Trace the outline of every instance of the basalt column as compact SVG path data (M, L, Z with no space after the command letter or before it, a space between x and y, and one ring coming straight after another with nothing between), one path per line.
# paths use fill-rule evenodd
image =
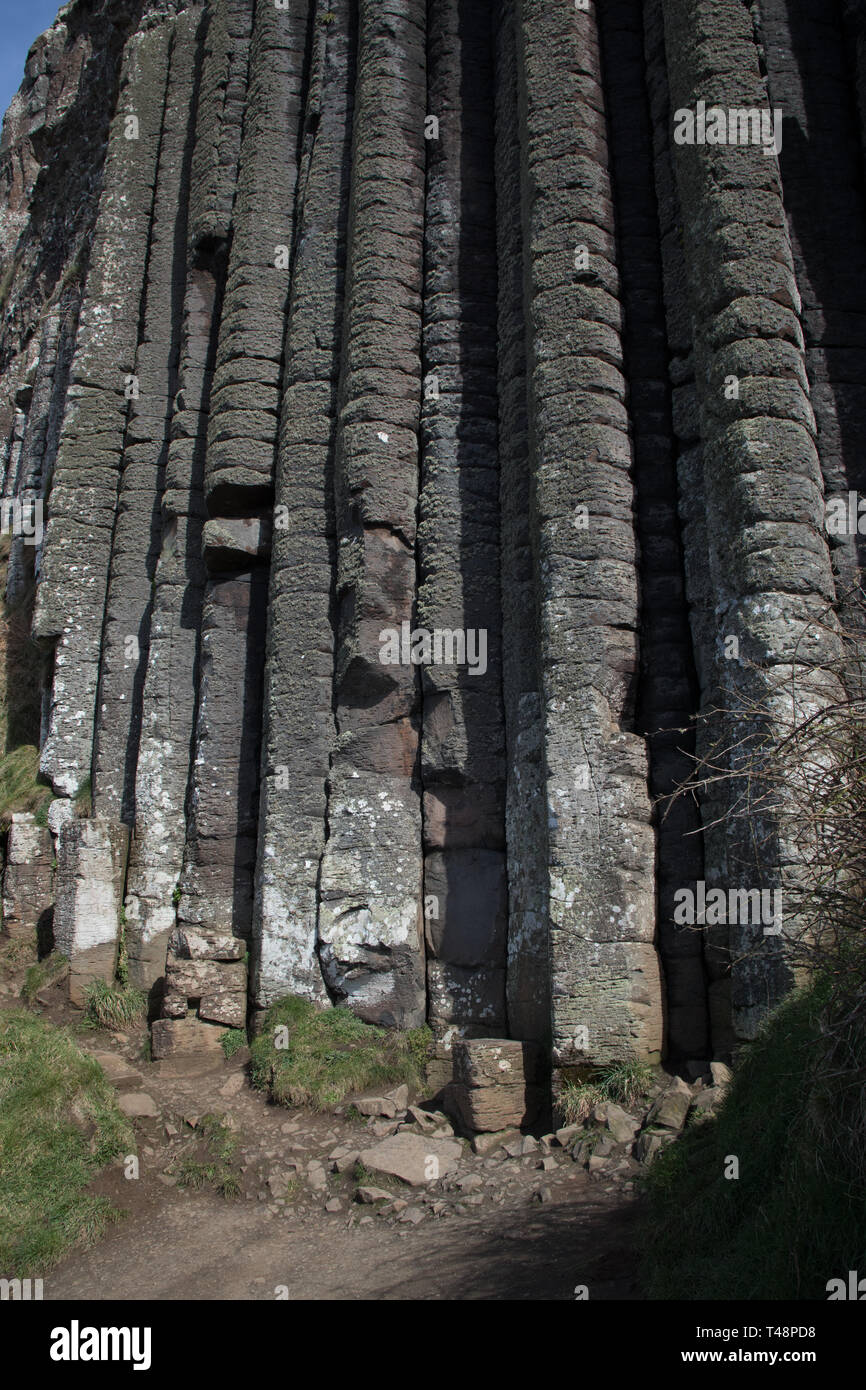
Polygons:
M34 636L56 642L49 728L39 764L59 795L74 796L91 776L94 720L104 611L115 523L118 487L129 407L126 378L133 374L140 327L140 309L150 241L171 32L170 24L164 23L132 37L125 51L118 106L111 127L99 207L58 456L54 471L40 583L33 629Z
M260 1007L289 992L328 1002L318 955L318 893L321 862L327 836L326 785L336 735L333 712L335 531L334 515L334 453L342 332L356 34L350 0L322 0L312 15L311 68L305 107L277 462L269 614L257 876L254 916L254 1000Z
M866 472L862 444L866 422L866 204L855 92L850 83L840 5L834 0L817 7L804 0L762 0L757 38L762 39L770 104L783 112L783 139L779 163L798 289L801 297L806 366L826 496L844 502L846 519L849 489L866 497ZM866 536L846 533L829 532L829 539L841 598L854 582L853 568L864 563Z
M229 262L209 408L205 487L208 520L203 531L208 580L203 605L198 709L185 850L178 905L179 933L169 953L168 977L177 969L186 981L179 993L192 1001L186 928L197 929L211 944L204 954L207 993L200 991L199 1018L236 1027L244 1012L245 983L232 952L226 953L223 940L251 935L256 841L271 504L288 274L285 248L292 243L299 117L306 31L304 6L285 13L259 0L252 33Z
M506 987L509 1031L517 1038L550 1044L550 997L546 859L547 823L542 763L540 670L538 664L538 621L530 531L530 476L527 408L526 351L523 292L523 229L520 215L521 193L515 17L510 0L499 0L495 42L495 152L498 284L498 384L503 700L507 750L506 815L508 893L508 933Z
M594 13L534 0L517 4L532 494L531 519L538 601L544 718L543 749L548 825L548 879L554 1062L560 1064L658 1056L662 1044L661 990L655 946L654 838L648 794L646 745L634 731L634 701L638 670L638 571L633 514L632 454L624 405L623 352L600 60Z
M336 999L346 999L366 1019L406 1027L425 1021L425 981L422 913L421 799L418 772L418 680L403 634L413 615L420 408L426 84L424 0L361 0L343 353L335 474L338 551L335 703L338 743L329 772L328 835L320 876L319 951L326 983Z
M221 103L215 108L216 72L226 62L224 48L212 46L221 15L212 12L203 19L198 15L196 58L190 101L190 139L184 161L189 182L186 290L182 308L177 389L173 404L162 507L161 548L154 579L148 664L142 700L142 726L135 787L135 828L130 850L126 905L130 980L140 988L151 989L164 975L167 940L176 920L177 893L186 836L186 810L199 683L199 648L205 574L203 555L204 477L208 412L226 260L230 205L222 186L228 179L233 190L236 165L215 176L211 154L214 141L219 139Z
M160 142L149 257L143 299L142 333L126 392L131 404L118 492L109 589L105 616L93 766L93 806L97 814L132 825L135 817L134 797L144 683L148 657L154 577L162 541L162 505L171 411L177 384L178 353L186 272L186 224L188 152L191 147L189 95L194 83L196 27L201 13L193 9L180 16L174 25L168 60L168 81Z
M701 699L708 708L716 698L715 601L710 571L704 493L703 446L701 442L692 321L688 299L681 212L672 159L672 117L668 84L661 0L648 0L643 7L647 94L653 127L654 175L668 351L680 531L693 658L699 687L690 716L697 714ZM730 958L726 928L684 924L685 930L702 943L707 981L706 993L711 1052L716 1057L728 1056L733 1045L730 1010ZM666 866L675 891L705 877L703 838L691 837L689 858L680 869L674 861ZM696 814L709 824L726 810L720 791L711 786L702 793L700 812L692 801L687 812L693 822ZM695 746L701 753L710 751L703 725L696 730ZM677 747L690 749L689 733L684 731ZM680 818L687 813L682 803L673 814ZM690 859L698 848L702 857Z
M424 891L427 950L428 1020L436 1031L499 1034L505 1031L505 976L507 892L504 846L504 736L501 700L502 656L499 580L499 479L497 449L495 204L493 178L492 6L483 0L438 0L428 7L428 106L432 124L428 148L425 240L424 363L417 625L431 645L421 666L423 717L421 770L424 790Z
M715 716L714 737L736 749L755 730L750 702L769 703L770 717L765 736L775 739L791 712L786 688L795 677L802 709L813 707L826 693L820 681L810 682L808 665L835 653L826 613L835 593L823 523L822 481L799 322L800 303L782 199L778 164L773 148L730 139L725 143L677 143L673 155L680 202L700 412L709 566L714 595L716 684L729 717ZM698 100L742 110L766 110L767 99L748 11L735 0L670 0L663 13L672 110L695 112ZM747 822L736 814L706 830L707 881L728 890L779 887L795 863L771 814L753 811ZM779 1000L790 982L777 935L764 933L762 922L728 923L732 968L732 1024L737 1037L751 1037L767 1008ZM743 805L742 788L734 785L728 806ZM742 765L740 752L728 756L733 773Z
M690 1058L707 1056L709 1042L706 980L700 931L675 923L675 894L680 885L702 877L703 859L697 810L692 800L664 801L688 777L693 767L694 734L689 724L697 703L677 509L678 501L661 260L658 245L658 214L653 176L653 134L646 92L642 7L638 0L609 0L598 9L602 46L622 304L625 317L623 337L628 407L635 461L636 521L641 561L641 665L636 721L648 740L651 792L657 803L657 896L658 944L664 974L665 1044L667 1055Z

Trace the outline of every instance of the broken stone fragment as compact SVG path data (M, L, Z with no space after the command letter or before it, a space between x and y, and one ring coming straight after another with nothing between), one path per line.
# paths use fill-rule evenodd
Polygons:
M639 1121L615 1103L611 1102L607 1104L606 1126L617 1143L631 1143L640 1127Z
M671 1132L663 1133L646 1130L639 1135L634 1148L634 1156L640 1163L649 1164L666 1145L674 1140L675 1135Z
M246 991L247 973L246 966L242 961L192 960L179 958L169 951L166 963L166 985L163 1009L168 1017L179 1018L184 1017L189 1006L197 1002L198 1012L200 1018L235 1028L244 1028L246 1020Z
M158 1106L151 1096L143 1092L133 1092L125 1094L118 1095L118 1105L122 1112L130 1118L157 1118L160 1112Z
M733 1074L730 1068L724 1063L715 1061L710 1064L710 1069L714 1087L724 1088L728 1086L733 1078Z
M362 1185L357 1188L355 1195L358 1202L370 1205L380 1201L389 1201L391 1198L391 1193L384 1189L370 1185Z
M456 1168L462 1155L462 1147L459 1141L417 1136L404 1132L385 1139L375 1146L362 1151L359 1156L360 1162L368 1171L382 1173L397 1177L409 1185L422 1186L436 1181L446 1176Z
M223 933L211 932L204 929L196 930L186 927L179 927L172 934L169 941L169 947L176 959L203 960L229 962L242 960L247 950L246 940Z
M647 1126L660 1126L673 1130L680 1130L683 1126L693 1101L692 1093L689 1087L682 1079L677 1077L653 1105L648 1113Z
M227 570L248 568L251 562L268 559L271 548L272 524L268 518L261 516L210 519L203 527L203 543L204 559L210 571L221 573Z

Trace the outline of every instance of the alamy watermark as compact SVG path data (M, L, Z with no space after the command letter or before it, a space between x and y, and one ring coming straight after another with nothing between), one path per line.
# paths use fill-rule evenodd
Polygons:
M689 108L680 108L675 111L674 142L678 145L753 145L761 147L765 155L780 154L782 147L782 113L780 109L708 107L703 100L699 100L694 111Z
M825 529L828 535L849 535L866 534L866 498L861 498L856 491L849 491L846 496L832 497L825 499L825 512L824 519Z
M9 534L22 539L26 545L38 546L42 544L43 532L43 502L41 498L4 498L0 499L0 534L5 535Z
M471 675L484 675L487 669L487 629L412 629L410 621L404 621L399 628L384 628L379 635L380 647L379 660L382 665L466 665Z
M704 881L698 881L694 889L682 888L675 891L674 924L679 925L717 925L732 924L762 927L764 935L780 935L782 919L782 894L780 889L730 889L712 888L708 890Z

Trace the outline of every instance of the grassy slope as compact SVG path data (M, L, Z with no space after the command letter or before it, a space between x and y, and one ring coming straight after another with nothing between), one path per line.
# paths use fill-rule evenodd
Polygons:
M106 1199L87 1193L88 1183L108 1161L135 1150L131 1128L117 1106L115 1094L97 1063L80 1052L69 1033L25 1012L0 1016L0 1273L5 1277L22 1277L45 1270L76 1244L90 1244L99 1238L107 1222L117 1215Z
M838 1141L846 1132L846 1107L862 1105L862 1096L837 1093L810 1080L811 1064L816 1054L824 992L818 985L787 1000L768 1020L759 1037L746 1049L725 1102L714 1119L693 1127L656 1159L647 1180L649 1204L644 1285L648 1297L662 1299L826 1299L827 1280L866 1267L866 1201L862 1157L854 1146ZM739 1178L724 1177L728 1156L739 1159ZM860 1060L866 1063L866 1039Z

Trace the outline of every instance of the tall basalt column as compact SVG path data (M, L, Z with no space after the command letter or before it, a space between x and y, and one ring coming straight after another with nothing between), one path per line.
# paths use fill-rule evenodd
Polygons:
M204 597L198 717L184 861L178 907L178 924L250 937L252 925L267 602L266 560L270 544L270 525L263 506L272 496L280 373L289 283L288 250L292 245L300 106L307 27L307 5L284 12L259 0L249 53L249 78L233 214L233 229L209 412L205 484L209 520L204 531L205 557L211 579Z
M547 823L542 764L540 671L538 665L538 618L530 528L530 483L523 280L523 230L517 213L521 200L515 17L510 0L500 0L495 45L495 90L498 299L498 383L503 704L506 736L506 823L508 894L508 929L506 991L508 1025L511 1036L550 1046L551 1015L547 899Z
M658 1057L662 1041L661 988L655 946L654 839L647 788L647 751L633 730L638 618L637 563L633 516L632 455L624 404L623 354L601 73L594 13L539 0L517 0L532 482L532 529L538 591L544 713L543 754L548 823L548 867L554 1063ZM593 284L580 280L584 256L595 271Z
M417 677L402 637L411 627L416 562L415 549L418 467L426 93L424 0L361 0L343 363L335 475L338 558L335 696L338 744L329 775L328 838L320 878L319 950L326 982L336 998L346 998L363 1018L412 1027L425 1021L425 989L421 905L422 878L421 809L417 769L418 739Z
M731 718L715 717L715 738L736 748L754 728L748 708L755 701L770 707L769 739L777 737L792 712L784 690L795 678L802 707L817 707L833 687L809 676L809 666L836 653L827 613L835 592L823 522L822 480L804 362L798 294L774 150L739 142L676 144L674 152L695 343L710 569L715 603L717 681ZM749 14L737 0L673 0L663 9L672 112L696 111L698 99L736 109L767 111L767 92L760 73ZM797 863L771 815L752 814L746 824L738 815L706 830L707 882L723 888L780 888ZM780 999L790 983L778 936L764 934L763 923L729 923L733 1028L737 1037L752 1037L766 1009ZM739 755L731 755L732 771L740 767Z
M186 835L186 809L199 683L199 644L206 573L203 555L204 502L203 489L208 400L213 371L220 288L225 265L193 253L189 267L183 315L179 385L168 453L163 504L162 548L156 570L135 795L136 814L127 881L126 914L130 980L136 987L150 990L164 975L168 937L176 922L176 893L181 873Z
M91 775L94 718L104 610L115 521L119 475L128 414L125 378L133 373L142 293L149 246L171 27L166 22L133 36L126 47L118 108L111 126L110 141L59 451L54 472L33 636L57 640L49 730L39 765L60 795L73 796Z
M305 109L291 294L285 349L284 382L277 461L270 589L254 938L253 997L260 1008L286 992L326 1002L328 998L318 956L319 873L326 840L326 786L336 735L333 712L335 532L334 511L334 464L349 193L355 36L350 0L322 0L316 8L310 79Z
M226 241L230 235L246 100L249 62L249 47L255 0L210 0L207 6L197 112L197 139L191 173L189 212L190 241L193 245L210 247L215 242Z
M424 344L425 398L423 404L417 623L432 641L421 671L423 714L421 770L424 790L424 891L427 946L428 1020L437 1032L504 1033L507 890L504 845L504 738L501 696L502 664L499 577L499 476L497 450L496 279L491 6L484 0L445 0L430 6L428 34L428 105L439 126L428 147L425 240Z
M641 680L637 705L637 724L649 741L651 793L658 800L657 839L658 945L663 967L665 998L665 1051L671 1057L706 1058L709 1044L706 980L700 931L675 922L675 893L682 884L702 878L703 857L697 809L692 800L663 801L691 774L695 738L689 726L697 705L697 684L692 656L677 508L678 497L661 264L658 246L658 217L653 176L653 133L646 93L642 5L639 0L608 0L598 10L600 27L625 328L623 338L628 405L635 461L636 521L641 561Z
M62 411L70 366L72 338L68 306L60 306L44 320L40 338L31 399L17 455L13 460L11 450L2 496L15 499L22 508L22 520L30 534L12 536L7 572L5 602L12 606L22 598L33 576L36 535L37 503L41 505L50 479L57 439L57 418Z
M856 583L855 570L865 562L866 537L847 534L848 490L866 497L866 472L861 445L866 424L866 208L855 96L850 84L844 34L837 0L817 8L804 0L761 0L759 38L763 39L770 104L783 112L783 139L779 162L795 272L800 295L811 403L815 414L818 449L827 497L844 505L845 529L840 535L829 512L828 532L841 598Z
M249 515L271 503L285 315L289 294L289 255L293 243L299 119L310 9L309 0L296 0L288 10L276 10L272 0L257 0L250 50L250 69L232 225L231 249L209 419L206 488L209 513L213 516Z
M154 577L162 541L162 506L170 419L175 395L186 269L187 152L193 140L187 113L195 76L197 11L181 14L174 23L146 282L142 333L129 390L131 409L122 464L104 630L94 752L93 799L95 813L133 825L136 766L140 739L143 690L147 665Z
M142 726L135 785L135 827L130 849L126 907L130 979L138 988L151 989L164 977L167 942L176 923L177 895L186 840L186 815L199 687L199 645L206 574L203 554L204 480L208 412L226 267L225 243L219 240L210 161L205 156L214 138L212 98L215 59L202 48L202 28L198 26L196 61L188 125L196 140L189 156L189 213L198 210L196 226L188 222L187 273L181 326L177 391L173 405L163 497L161 548L154 578L149 649L142 704ZM192 11L200 26L208 22Z
M669 362L668 368L675 449L679 520L692 649L699 689L696 710L720 703L716 657L715 598L710 570L704 492L703 447L701 440L692 324L679 199L673 165L673 125L668 84L661 0L648 0L643 8L647 90L653 126L654 172ZM702 939L711 1054L716 1057L728 1056L733 1046L730 1003L730 959L726 928L695 925L685 929ZM701 859L679 867L674 863L668 866L673 890L706 877L701 837ZM701 792L699 815L706 825L725 813L724 799L712 784ZM698 725L694 747L699 756L710 752L705 725ZM684 734L682 747L689 747Z

